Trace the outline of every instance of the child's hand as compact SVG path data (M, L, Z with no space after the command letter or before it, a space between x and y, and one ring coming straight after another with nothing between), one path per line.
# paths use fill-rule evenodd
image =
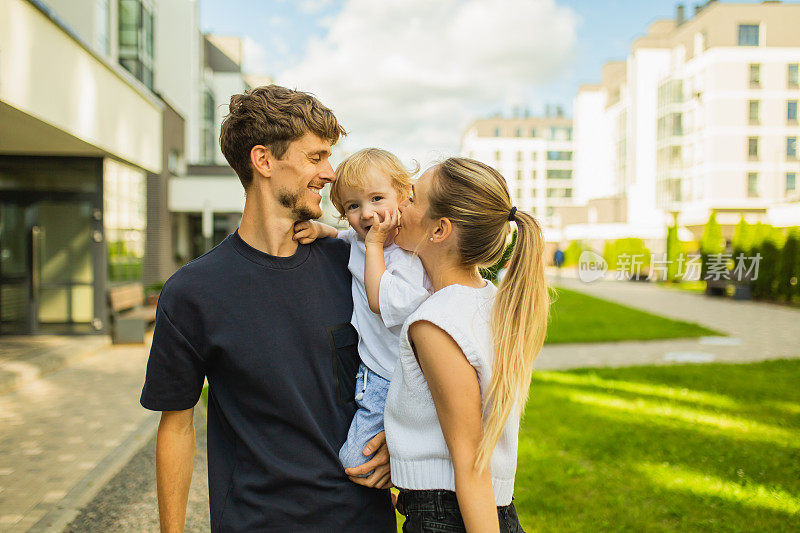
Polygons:
M298 241L301 244L310 244L320 237L320 233L319 228L316 222L312 221L300 221L295 223L293 239Z
M398 227L400 219L400 214L398 210L390 212L386 209L383 214L383 221L377 213L373 214L373 223L369 231L365 237L365 244L378 244L383 245L391 233Z

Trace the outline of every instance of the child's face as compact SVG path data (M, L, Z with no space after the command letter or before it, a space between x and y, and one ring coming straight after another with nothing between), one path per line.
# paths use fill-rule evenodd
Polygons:
M359 189L346 186L342 189L343 205L346 218L357 234L363 240L373 223L373 216L376 212L382 221L384 217L384 211L392 212L398 209L399 202L398 193L392 185L391 179L380 171L374 169L369 171L365 178L364 189Z

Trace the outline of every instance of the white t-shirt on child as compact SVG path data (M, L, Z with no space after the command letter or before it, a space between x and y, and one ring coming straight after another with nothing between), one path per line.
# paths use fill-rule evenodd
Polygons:
M385 379L390 380L399 355L399 336L404 322L432 293L432 285L419 258L410 252L404 250L395 244L383 247L386 270L380 280L379 297L380 315L374 313L370 310L364 281L366 246L353 229L339 231L338 237L351 245L348 267L352 275L353 314L351 322L360 335L358 348L362 363Z

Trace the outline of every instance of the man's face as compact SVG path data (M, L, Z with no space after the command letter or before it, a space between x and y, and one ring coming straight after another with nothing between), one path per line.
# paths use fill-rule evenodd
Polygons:
M289 210L293 219L297 221L316 219L322 215L321 205L321 190L327 183L331 183L335 178L334 172L329 160L331 152L331 143L311 133L306 133L303 137L291 143L282 159L274 161L274 167L270 181L275 195L280 205Z

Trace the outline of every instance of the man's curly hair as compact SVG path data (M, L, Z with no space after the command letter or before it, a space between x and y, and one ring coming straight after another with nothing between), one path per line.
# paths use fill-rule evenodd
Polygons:
M250 153L254 145L263 145L278 159L282 159L291 143L308 133L312 133L335 144L346 132L338 122L332 111L311 94L275 85L270 85L253 88L242 94L235 94L230 98L229 113L224 119L221 126L220 145L223 154L238 176L246 191L253 180L253 170L250 160Z

